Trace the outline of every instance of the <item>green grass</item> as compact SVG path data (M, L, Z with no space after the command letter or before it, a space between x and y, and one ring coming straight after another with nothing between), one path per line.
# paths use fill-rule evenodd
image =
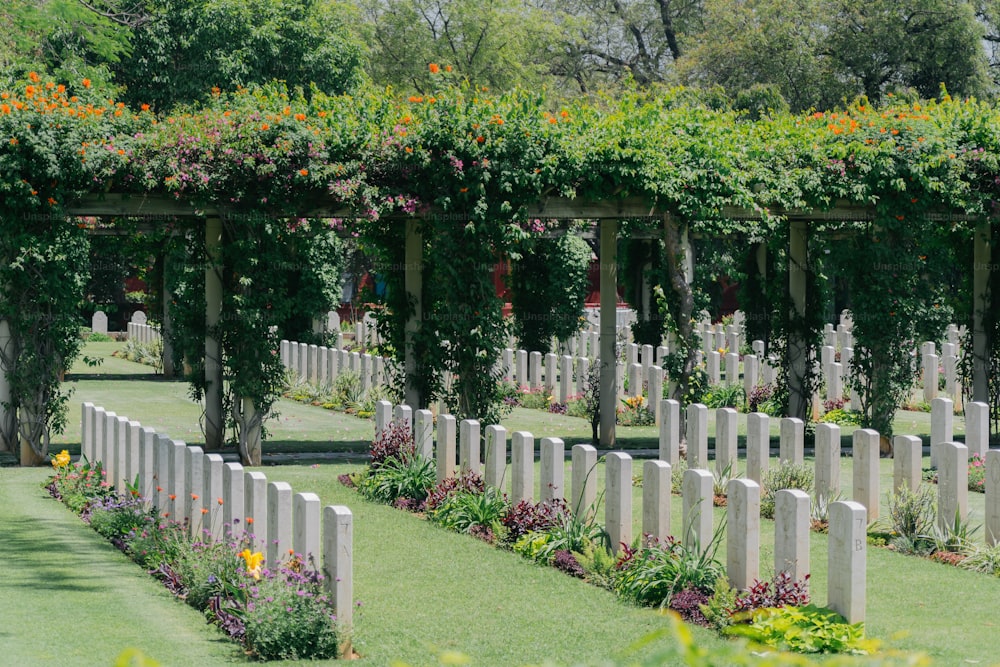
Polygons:
M414 516L367 502L335 481L338 474L360 469L360 464L323 464L264 467L269 480L290 482L295 490L317 492L325 504L347 504L355 514L355 597L363 604L356 617L356 646L369 664L386 664L397 658L414 665L436 664L435 656L447 650L469 655L473 664L502 665L552 660L563 663L594 662L611 658L665 622L653 611L624 606L608 593L464 536L449 533ZM897 648L928 652L938 664L994 664L1000 625L992 613L1000 596L1000 580L871 547L868 556L868 633ZM218 642L218 653L187 663L158 621L141 620L133 631L144 643L135 643L164 664L218 664L233 659L232 649L212 630L204 628L198 614L166 597L166 593L55 503L40 497L36 485L42 471L3 469L0 493L15 494L0 507L0 525L36 517L35 542L23 549L72 570L80 565L76 553L86 553L91 567L118 567L113 576L136 581L145 603L164 602L191 620L186 632ZM79 403L85 399L192 443L201 442L197 422L201 408L186 398L186 384L148 377L145 367L111 358L96 370L78 367L68 381L76 387L69 430L53 446L79 447ZM373 427L370 421L284 400L266 451L364 449ZM519 408L504 423L509 430L530 430L536 437L559 436L568 443L589 442L589 425L583 420ZM41 664L33 643L21 632L14 641L9 630L33 608L45 606L41 598L13 604L14 590L0 596L0 620L19 664ZM826 536L811 534L812 596L821 605L826 599ZM79 637L92 634L72 621L88 608L89 600L59 596L59 606L67 618L45 616L55 626L80 628ZM620 429L622 446L656 449L656 428ZM904 412L896 417L898 433L929 434L929 414ZM102 615L117 614L114 601L102 600L91 612L116 640L131 636ZM773 522L762 521L761 560L763 574L773 571ZM641 488L633 488L633 533L641 531ZM24 564L25 573L1 579L9 590L12 581L48 578ZM969 494L974 523L982 521L983 495ZM891 460L881 461L882 499L891 482ZM848 458L842 460L842 487L850 496L851 466ZM89 356L110 354L116 343L87 345ZM722 641L706 630L694 629L698 641L712 646ZM680 497L672 498L672 528L680 532ZM9 542L0 540L0 562L12 563ZM102 644L93 655L113 656L119 648ZM195 651L200 644L181 631L187 653ZM603 489L603 465L594 471ZM75 543L64 544L68 524ZM717 509L714 517L720 521L726 510ZM641 461L636 460L633 473L641 472ZM167 642L171 648L163 650L155 642ZM772 434L777 437L777 420L772 421Z

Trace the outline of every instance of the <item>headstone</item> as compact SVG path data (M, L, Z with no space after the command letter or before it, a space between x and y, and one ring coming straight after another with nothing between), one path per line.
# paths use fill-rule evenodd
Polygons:
M587 390L589 371L589 359L585 357L578 357L576 363L576 394L582 398Z
M226 462L223 468L223 490L224 494L223 513L224 530L230 531L233 541L239 541L245 533L245 488L243 467L240 463Z
M326 328L327 333L340 335L340 328L341 324L339 314L335 311L329 311L327 315Z
M359 370L360 376L360 387L362 392L367 392L372 386L371 378L372 380L373 371L372 358L370 354L363 354L359 355L360 366Z
M755 387L757 387L759 379L759 372L758 357L754 355L745 355L743 359L743 371L744 391L748 401Z
M614 552L618 553L624 543L627 547L632 541L632 460L630 456L622 452L612 452L606 455L606 474L605 525Z
M152 428L144 427L140 429L139 438L139 491L140 497L143 501L143 508L148 511L153 507L156 482L155 476L156 464L155 456L156 448L156 437L155 432Z
M267 479L264 473L257 471L244 472L245 529L248 534L253 536L251 550L257 550L266 551L266 545L268 540L267 525Z
M268 539L267 543L266 560L269 566L273 567L283 561L287 561L293 550L293 522L292 489L288 483L282 482L270 482L267 486L267 531Z
M559 400L560 404L567 404L572 393L571 389L573 385L572 381L573 357L565 355L560 358Z
M310 344L308 347L307 358L307 373L308 381L314 385L318 384L319 378L319 346L315 344Z
M721 383L720 368L721 358L718 352L714 350L712 350L707 353L707 366L706 370L708 378L708 384L711 386L717 385Z
M938 357L934 354L924 354L923 359L924 395L924 399L927 403L933 400L937 397L938 383Z
M1000 449L992 449L987 451L985 458L986 473L985 478L985 519L984 523L986 542L987 546L994 546L1000 542Z
M942 360L942 364L945 377L945 395L954 401L958 399L957 371L958 359L956 355L945 355Z
M88 461L93 461L92 448L93 423L95 411L93 403L86 402L82 404L81 423L81 456Z
M516 503L522 500L533 502L534 482L533 478L534 466L534 440L531 433L523 431L512 432L511 453L512 468L511 485L511 502Z
M712 538L713 489L714 485L713 475L707 470L690 468L684 472L682 484L682 510L683 528L682 541L685 546L700 552L707 547Z
M513 382L515 377L514 374L514 350L508 348L504 348L502 355L503 379L508 382Z
M170 478L170 453L173 447L172 441L166 436L157 434L155 445L155 470L156 476L154 505L157 509L158 515L162 516L170 512L169 488Z
M939 465L937 453L939 446L945 442L953 441L953 419L954 415L953 402L947 398L940 397L931 400L931 466L936 469Z
M412 438L413 432L413 415L411 407L405 404L401 404L396 406L393 412L393 419L400 424L410 433Z
M116 420L115 431L116 438L114 452L115 450L114 463L114 475L113 479L109 479L120 493L124 493L126 488L126 484L131 481L127 474L127 456L129 432L130 430L128 418L119 416Z
M968 514L968 449L963 443L947 442L941 445L939 452L938 489L938 525L943 532L955 527L956 521L966 521Z
M515 382L520 389L527 389L530 385L528 373L528 353L524 350L516 350L515 355Z
M98 310L93 314L91 328L94 333L108 334L108 319L106 314L102 311Z
M646 460L643 464L642 497L642 532L649 535L664 541L670 533L670 513L672 480L670 463L660 460Z
M726 383L727 386L736 386L739 382L739 355L733 351L725 355Z
M867 525L865 507L855 502L835 502L830 505L829 516L828 566L828 607L845 617L848 623L859 623L865 621Z
M796 581L801 580L810 573L809 546L810 512L810 498L807 492L797 489L782 489L775 494L775 539L774 551L775 561L775 573L786 572Z
M102 456L102 449L107 420L107 414L104 408L100 407L95 407L92 420L90 443L91 449L89 459L90 463L94 464L100 461Z
M597 450L591 445L578 444L572 447L572 494L570 502L570 508L575 516L582 517L593 511L596 502L597 486L596 472L597 458Z
M531 351L529 358L529 362L530 366L529 370L531 390L540 390L542 387L542 353L537 351Z
M376 402L375 407L375 440L379 439L382 433L387 429L392 418L392 413L393 407L391 402L382 400Z
M204 454L203 467L203 489L202 494L203 506L207 511L203 518L203 527L211 537L212 541L219 542L224 538L224 517L223 513L224 491L224 468L225 464L222 456L216 453Z
M653 365L654 361L653 357L654 353L654 349L652 345L641 345L641 363L643 368L643 372L642 376L645 378L649 378L649 368Z
M830 373L828 379L827 390L827 399L833 401L839 401L843 396L843 364L836 362L832 362L829 366Z
M185 512L185 503L184 499L185 487L185 451L187 447L183 441L171 441L171 446L169 452L169 473L168 483L169 495L174 497L169 498L169 506L170 517L178 522L182 522L188 516Z
M765 358L765 342L762 340L754 340L752 343L752 348L755 356L759 359Z
M486 428L485 436L486 442L485 484L501 490L506 472L507 456L506 428L498 425L491 425Z
M782 418L780 424L779 461L801 466L804 461L804 422L797 418Z
M965 428L966 434L965 443L968 448L970 457L975 456L983 457L989 448L990 425L989 420L989 404L982 402L970 402L965 405Z
M541 438L540 445L540 492L541 500L562 500L565 495L564 475L565 469L565 456L563 439L551 438Z
M697 403L688 405L686 429L687 433L687 462L689 468L696 468L708 466L707 441L707 406Z
M853 500L867 508L869 522L873 521L879 517L879 451L880 437L878 432L871 429L856 429L853 434Z
M659 446L659 459L673 465L677 465L679 458L680 424L680 403L672 399L663 399L660 405Z
M738 476L738 446L737 420L738 414L736 410L728 407L716 409L715 467L717 476L721 479L724 472L729 468L728 477L733 478Z
M647 380L647 391L648 399L647 404L653 415L655 425L660 426L662 419L660 412L662 398L664 373L663 369L657 366L651 366L646 376Z
M747 462L746 477L760 484L769 467L770 445L770 434L769 415L762 413L749 413L747 417Z
M467 419L460 422L459 445L459 459L461 472L481 473L480 450L480 421Z
M203 538L204 521L202 511L204 504L204 452L201 447L192 446L185 448L185 491L184 495L185 515L188 519L190 535L197 540Z
M302 382L308 382L309 377L308 375L309 371L308 354L309 346L303 342L298 345L298 380Z
M321 500L315 493L296 493L293 498L293 548L295 553L303 559L304 563L308 565L312 563L318 570L321 565L320 547L321 543L320 528Z
M894 491L899 492L904 486L912 491L916 491L922 480L922 441L918 436L904 435L894 436L893 445L893 467Z
M741 591L749 589L759 577L760 539L760 487L755 481L744 479L731 479L727 486L727 572L732 587Z
M436 478L438 483L453 476L456 458L456 421L454 416L442 414L438 416L436 450Z
M841 428L836 424L820 423L815 426L815 487L817 499L832 500L840 493Z
M629 366L638 362L639 360L639 346L633 343L630 343L625 346L625 364Z
M429 460L433 459L433 413L429 410L417 410L414 415L414 440L416 453L423 458Z
M318 371L317 381L320 386L327 386L330 384L331 380L329 373L329 360L330 352L329 348L325 346L318 347L318 354L317 373Z
M346 506L326 506L323 511L323 569L327 590L334 597L335 616L346 637L340 649L340 654L349 656L353 652L349 639L352 627L354 601L353 596L353 517L351 511Z
M636 362L629 365L629 380L628 395L633 397L642 395L642 366Z

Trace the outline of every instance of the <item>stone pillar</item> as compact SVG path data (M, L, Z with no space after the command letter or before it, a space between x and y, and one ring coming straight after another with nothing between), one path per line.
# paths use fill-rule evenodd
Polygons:
M707 547L712 537L712 518L714 494L713 495L714 482L712 474L707 470L690 468L684 472L682 484L682 511L683 529L682 540L685 546L701 551Z
M516 503L522 500L533 502L534 482L533 478L534 468L534 439L530 432L518 431L512 433L511 452L512 469L511 486L511 502Z
M140 429L139 440L139 495L143 502L143 508L148 511L154 506L154 498L156 491L156 439L155 430L145 427Z
M221 264L221 250L223 231L222 220L216 214L205 218L205 241L207 257L205 272L206 324L204 369L206 382L205 395L205 411L204 416L205 444L206 450L218 450L223 447L225 435L225 422L223 412L223 367L221 341L217 338L215 332L221 320L222 310L222 273L224 268Z
M630 545L632 541L632 460L630 456L622 452L611 452L606 457L605 527L609 535L613 551L617 554L622 544Z
M548 353L544 355L545 370L544 371L545 377L544 382L544 386L549 396L554 395L558 389L556 374L556 370L558 358L556 354L552 353Z
M268 539L267 528L267 479L264 473L257 471L244 472L245 528L246 532L254 537L250 549L259 550L265 551Z
M321 503L320 499L315 493L296 493L293 498L293 548L295 553L302 558L307 565L314 564L319 565L321 540L320 535L320 525Z
M596 501L597 485L595 470L597 463L597 450L589 445L579 444L572 447L572 492L570 507L576 517L583 516L592 511Z
M808 255L808 234L806 222L799 220L789 221L789 244L788 267L789 293L791 304L790 319L801 318L805 316L809 264ZM809 345L807 340L797 333L792 333L788 336L787 359L789 370L789 415L804 420L811 399L807 394L805 382L807 371Z
M245 532L245 511L244 474L242 465L238 463L226 462L223 468L223 521L226 528L230 531L234 540L240 540Z
M939 464L937 451L942 443L953 441L953 420L954 414L953 403L950 399L938 397L931 401L931 466L937 468Z
M187 516L184 494L186 486L185 477L186 470L185 457L186 444L181 441L171 441L168 457L169 465L168 479L169 501L168 506L171 518L181 523Z
M739 370L739 354L735 352L730 352L725 355L725 364L726 372L725 377L727 386L734 386L739 384L740 377Z
M916 491L922 480L922 442L919 437L907 435L894 436L893 447L893 465L894 491L899 492L904 486L912 491Z
M532 351L529 356L530 369L529 369L531 389L537 391L541 390L543 385L542 380L542 353L538 351Z
M841 432L840 427L834 424L819 423L815 428L815 484L817 500L821 498L828 501L836 497L840 491L840 478Z
M374 439L378 440L381 435L390 424L392 417L392 411L393 407L391 402L383 400L375 402L375 428Z
M938 525L944 532L954 527L957 520L966 521L968 514L968 449L965 445L954 442L946 442L941 445L939 452L938 486Z
M672 480L670 463L659 460L646 460L643 465L642 502L643 503L642 528L643 533L651 535L663 541L670 533L670 513Z
M708 377L707 381L710 386L714 386L721 383L721 374L720 370L721 360L721 356L715 349L708 352L706 360L706 372Z
M1000 449L987 450L985 458L986 471L985 482L985 520L984 524L986 541L987 546L993 546L1000 543Z
M680 402L670 399L661 400L660 413L659 436L659 460L675 465L679 459L680 423Z
M976 455L983 457L989 448L990 427L989 414L989 404L980 402L971 402L965 405L965 428L966 434L965 443L969 450L970 458Z
M507 455L506 428L496 425L491 425L486 427L486 447L485 484L502 490L506 471Z
M662 425L661 406L664 374L663 369L658 366L651 366L647 375L646 374L648 389L648 405L654 416L654 424L658 426Z
M610 449L614 447L616 438L615 432L618 389L616 378L616 357L615 353L617 308L617 239L618 221L604 218L600 223L600 357L600 443L602 447Z
M282 482L270 482L267 486L267 533L268 537L266 559L269 566L274 567L284 560L288 560L289 552L293 550L292 530L293 526L292 489L288 483Z
M628 392L629 396L642 396L642 377L643 377L641 364L633 363L628 366L629 387Z
M528 374L528 355L527 351L518 349L515 353L515 381L519 389L525 389L531 386Z
M760 484L769 467L770 445L770 434L769 415L762 413L749 413L747 417L747 464L746 477Z
M203 527L214 542L221 541L224 536L223 525L225 521L223 515L224 489L224 461L221 455L215 453L203 454L203 479L202 498L203 506L207 511L203 516Z
M353 517L351 511L346 506L326 506L323 512L323 569L327 590L334 599L335 614L339 625L344 629L344 640L341 646L340 655L350 656L353 652L350 639L353 620Z
M541 479L540 490L541 501L563 499L565 494L564 478L565 466L564 441L558 438L543 438L540 442L540 475Z
M698 403L688 405L686 426L687 442L687 462L689 468L700 468L708 465L707 437L707 406Z
M716 475L721 477L728 466L729 470L728 477L733 478L738 477L738 447L737 420L738 414L736 409L725 407L717 409L716 416L715 463Z
M480 450L480 424L478 420L461 420L460 427L459 452L460 468L461 473L470 472L481 473Z
M573 357L565 355L560 358L559 403L566 404L570 398L573 376L572 378Z
M94 415L95 411L93 403L85 402L82 404L81 427L81 456L88 461L92 461L93 457L92 452L92 438ZM0 407L0 411L6 410L6 408ZM0 422L4 418L0 413ZM5 449L1 445L0 449ZM0 376L4 375L0 372Z
M433 413L429 410L417 410L414 415L414 431L413 431L416 453L423 458L429 460L433 458Z
M576 363L576 394L582 397L588 389L589 368L589 359L585 357L578 357Z
M437 483L441 482L445 479L454 476L456 437L456 419L450 415L439 415L437 429L436 456Z
M779 461L801 466L804 461L804 424L802 420L797 418L782 418L780 424Z
M732 586L740 591L749 589L759 577L760 539L760 486L752 480L740 479L731 479L727 486L727 573Z
M848 623L859 623L865 621L866 587L866 561L867 539L866 507L854 502L835 502L830 505L829 516L828 568L828 607L845 617Z
M795 580L802 580L810 571L809 541L810 519L810 498L808 493L797 489L782 489L775 494L775 573L786 572Z
M754 355L745 355L743 359L743 379L744 389L748 402L754 389L758 385L759 373L759 366L758 357Z
M873 521L879 517L879 451L880 437L878 432L871 429L859 429L853 432L853 500L867 508L869 522Z
M154 504L160 517L170 512L169 488L170 480L170 454L174 444L168 437L157 434L155 448L156 456L156 492Z

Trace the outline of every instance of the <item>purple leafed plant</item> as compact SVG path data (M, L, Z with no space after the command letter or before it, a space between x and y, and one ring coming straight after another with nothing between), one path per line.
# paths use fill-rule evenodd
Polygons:
M585 578L586 572L569 550L559 550L555 552L552 564L553 567L577 578Z
M546 530L563 523L570 513L564 499L554 499L540 502L536 504L523 500L511 507L501 520L502 524L508 529L506 540L513 544L521 537L529 532Z
M696 588L687 588L670 596L669 608L677 612L685 621L695 623L703 626L707 626L708 622L701 610L702 605L706 605L709 601L709 595Z
M736 601L735 612L743 612L766 608L777 608L787 606L803 606L809 604L810 599L808 589L808 574L800 581L792 579L789 573L784 571L777 574L771 582L756 580L749 590L737 596Z

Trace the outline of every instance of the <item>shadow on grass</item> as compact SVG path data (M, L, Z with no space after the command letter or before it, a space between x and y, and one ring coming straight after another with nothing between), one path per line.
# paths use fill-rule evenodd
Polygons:
M92 381L98 380L117 381L146 381L168 383L184 383L187 381L183 378L169 378L160 374L152 373L132 374L134 373L106 373L95 372L91 373L69 373L65 375L64 382L70 382L83 380Z
M80 573L93 561L107 558L109 549L113 547L69 534L57 522L43 518L34 517L30 518L13 518L3 523L3 538L0 542L0 562L4 562L6 571L14 570L13 576L0 578L0 588L61 592L101 592L105 589L93 572Z

